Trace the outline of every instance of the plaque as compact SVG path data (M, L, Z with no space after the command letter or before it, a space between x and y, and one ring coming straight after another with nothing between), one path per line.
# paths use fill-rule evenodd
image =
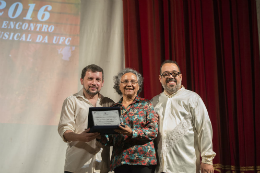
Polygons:
M121 112L120 107L91 107L89 108L88 121L88 128L90 128L90 133L98 132L101 134L116 134L118 133L113 130L115 129L120 129L119 126L121 122L120 120Z

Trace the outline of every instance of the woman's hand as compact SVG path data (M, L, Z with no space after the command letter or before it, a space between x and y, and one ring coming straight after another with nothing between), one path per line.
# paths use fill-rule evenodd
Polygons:
M124 127L120 125L119 128L121 129L115 129L114 131L120 134L127 135L128 136L132 136L133 134L132 130L129 126L125 125L124 126L126 127Z

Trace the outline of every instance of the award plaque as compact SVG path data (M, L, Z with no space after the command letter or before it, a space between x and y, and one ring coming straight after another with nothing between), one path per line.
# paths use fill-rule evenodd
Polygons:
M121 112L120 107L91 107L89 108L88 121L88 128L90 128L90 133L98 132L101 134L118 134L113 130L115 129L119 129L120 122L120 118Z

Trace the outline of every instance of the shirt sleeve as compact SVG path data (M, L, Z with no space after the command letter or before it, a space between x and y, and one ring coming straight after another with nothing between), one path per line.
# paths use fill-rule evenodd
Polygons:
M216 154L213 150L213 142L212 144L213 132L211 122L205 105L200 97L196 99L195 98L194 106L192 109L191 113L192 113L194 120L194 125L198 135L198 147L201 153L202 161L204 163L208 164L213 165L213 160Z
M74 114L75 106L75 102L72 101L71 97L68 97L64 102L62 108L60 119L58 127L58 132L59 134L62 138L64 142L70 142L66 140L63 135L65 131L70 130L74 132L75 130L75 118Z
M153 140L157 137L158 131L158 120L156 118L157 115L154 110L153 105L149 102L147 102L145 107L147 107L146 114L146 123L144 127L137 128L133 129L133 134L132 138L135 139L133 138L144 140Z

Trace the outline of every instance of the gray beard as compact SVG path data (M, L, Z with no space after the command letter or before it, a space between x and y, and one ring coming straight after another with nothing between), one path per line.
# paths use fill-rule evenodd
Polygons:
M181 88L181 84L177 84L176 86L172 87L168 87L167 84L165 85L163 85L164 90L169 94L171 95L175 93Z

